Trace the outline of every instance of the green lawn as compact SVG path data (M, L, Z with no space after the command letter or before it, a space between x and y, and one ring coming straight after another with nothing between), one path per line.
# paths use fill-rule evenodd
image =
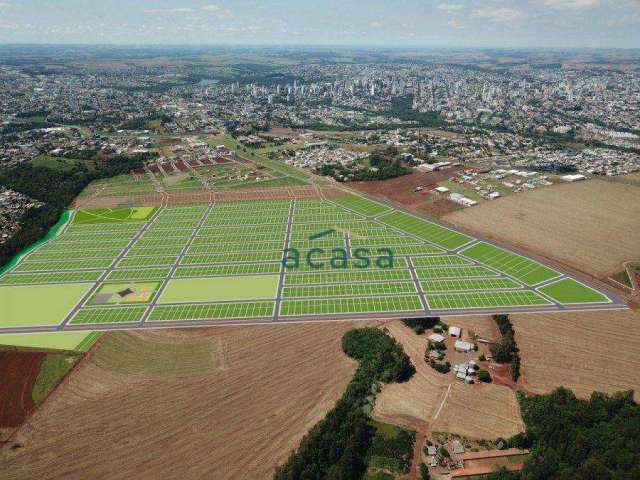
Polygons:
M543 281L552 279L561 275L556 271L528 258L484 242L481 242L473 246L462 251L463 255L509 275L529 285L534 285Z
M473 240L471 237L431 222L413 216L399 211L398 210L378 218L384 223L395 227L445 248L452 249L460 247Z
M32 398L35 404L40 404L50 392L81 358L81 355L57 354L48 354L44 359L32 390Z
M32 165L37 168L46 168L57 171L69 171L78 165L84 162L81 160L58 157L47 155L40 155L32 160Z
M276 297L279 275L255 275L251 276L223 277L213 278L175 279L170 281L159 299L159 303L167 303L190 302L246 300L261 299L270 299Z
M473 292L465 293L427 294L427 301L430 307L435 310L448 309L483 308L551 305L551 303L536 293L529 291L506 291L502 292Z
M48 325L58 325L72 308L90 288L91 284L81 283L83 284L68 284L25 286L0 286L0 327L6 327Z
M390 209L391 208L381 204L358 196L346 196L344 197L338 197L329 199L333 202L365 215L372 216L381 213Z
M73 224L89 224L122 222L123 221L140 221L148 219L156 209L156 207L150 207L145 207L117 208L116 209L104 208L82 210L78 210L73 220Z
M597 291L585 285L570 278L565 278L561 280L545 286L538 290L559 302L565 304L592 303L608 303L609 299Z
M59 350L70 350L81 352L87 351L95 342L100 336L99 332L84 331L82 332L39 333L31 334L8 334L0 335L0 345L5 346L46 349Z

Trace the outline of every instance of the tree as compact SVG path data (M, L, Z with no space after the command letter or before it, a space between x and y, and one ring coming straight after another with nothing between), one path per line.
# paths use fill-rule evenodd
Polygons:
M490 383L492 380L490 373L486 370L482 369L480 369L477 374L480 381L486 383Z
M496 362L501 363L510 363L513 359L514 353L517 352L517 349L512 331L505 334L498 343L491 345L490 349L493 357Z
M428 467L423 463L421 463L419 468L421 480L430 480L430 475L428 469Z
M425 317L421 318L403 319L402 322L407 326L413 330L416 334L420 335L424 333L428 329L434 328L439 321L439 317Z

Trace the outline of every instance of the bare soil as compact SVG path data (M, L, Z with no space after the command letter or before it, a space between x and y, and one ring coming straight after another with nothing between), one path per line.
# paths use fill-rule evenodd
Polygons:
M290 325L154 331L137 333L110 333L104 336L94 355L78 367L19 431L14 439L23 447L14 450L6 447L0 451L0 469L14 479L169 478L261 479L271 477L275 466L283 462L308 430L323 417L341 395L355 370L356 364L341 352L341 336L354 324L337 322L311 325Z
M571 389L580 397L588 398L594 390L612 393L623 390L636 389L635 399L640 401L640 356L640 313L632 311L597 311L593 312L511 315L522 362L522 368L526 381L526 389L535 393L547 392L561 385Z
M614 180L595 179L587 181L560 185L509 196L446 215L444 219L451 224L465 228L489 238L502 241L560 262L597 278L601 278L619 271L623 262L640 257L640 201L640 187L635 176L630 176L626 181L624 177Z
M32 390L40 369L43 360L46 354L41 352L28 352L13 350L0 351L0 442L4 442L17 426L22 424L35 406L32 399Z
M439 182L450 179L457 169L447 169L442 171L428 172L421 172L415 171L409 174L391 179L380 181L350 182L350 186L374 196L399 203L407 208L437 216L441 216L458 210L462 207L437 194L429 193ZM421 192L414 192L416 187L423 187Z

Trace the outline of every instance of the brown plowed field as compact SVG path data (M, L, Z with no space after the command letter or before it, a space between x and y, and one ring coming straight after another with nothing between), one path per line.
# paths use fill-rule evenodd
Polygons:
M125 205L161 205L165 200L168 205L180 205L202 203L207 203L213 200L223 202L227 201L268 200L315 198L321 196L317 187L310 185L305 186L275 187L256 189L232 189L212 191L177 191L165 194L150 194L88 198L80 198L73 201L72 208L114 208ZM324 196L329 197L341 196L345 193L333 187L323 189Z
M25 420L34 405L32 398L32 389L39 372L45 354L40 352L2 351L0 355L0 441L6 441L8 435Z
M640 184L636 182L636 176L614 180L594 179L586 181L561 185L512 195L453 213L443 218L451 224L460 226L487 237L514 245L555 260L599 278L621 271L623 262L640 257Z
M511 316L516 333L516 338L522 361L522 368L526 382L526 389L536 393L545 393L560 385L571 389L581 397L587 397L595 390L610 393L622 390L635 389L635 399L640 401L640 313L631 311L590 312L516 315Z
M442 171L428 172L421 172L415 171L410 174L382 181L350 182L349 186L368 193L374 196L399 203L408 208L438 216L453 212L462 207L438 195L428 193L440 182L451 178L458 169L447 169ZM414 189L419 186L424 189L420 192L414 192Z
M25 446L15 450L5 447L0 453L0 471L14 479L87 479L149 479L170 478L261 479L270 478L276 465L283 462L308 430L323 417L341 395L355 370L356 364L341 352L341 337L353 324L339 323L151 331L139 333L110 333L104 336L93 357L85 361L54 393L17 434L16 440Z
M519 407L514 392L507 387L491 384L465 385L453 378L451 373L444 375L437 372L424 362L424 355L427 344L426 335L418 336L398 320L387 324L390 334L400 342L416 368L416 375L406 383L385 385L377 399L374 411L374 418L416 430L445 431L470 437L492 439L511 436L523 430ZM463 337L469 329L486 338L494 331L489 317L456 317L443 320L449 324L463 327Z

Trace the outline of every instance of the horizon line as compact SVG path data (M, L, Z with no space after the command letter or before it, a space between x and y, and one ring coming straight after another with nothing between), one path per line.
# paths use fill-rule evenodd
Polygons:
M124 43L108 43L46 42L0 42L0 47L23 47L30 46L53 47L109 47L124 48L128 47L149 48L283 48L350 49L370 49L381 48L387 50L436 50L440 49L451 50L490 50L511 51L534 50L571 50L614 51L640 51L640 47L632 47L566 46L537 46L533 45L527 46L481 45L470 45L466 46L454 45L428 45L351 44L325 44L303 43L142 43L138 42Z

